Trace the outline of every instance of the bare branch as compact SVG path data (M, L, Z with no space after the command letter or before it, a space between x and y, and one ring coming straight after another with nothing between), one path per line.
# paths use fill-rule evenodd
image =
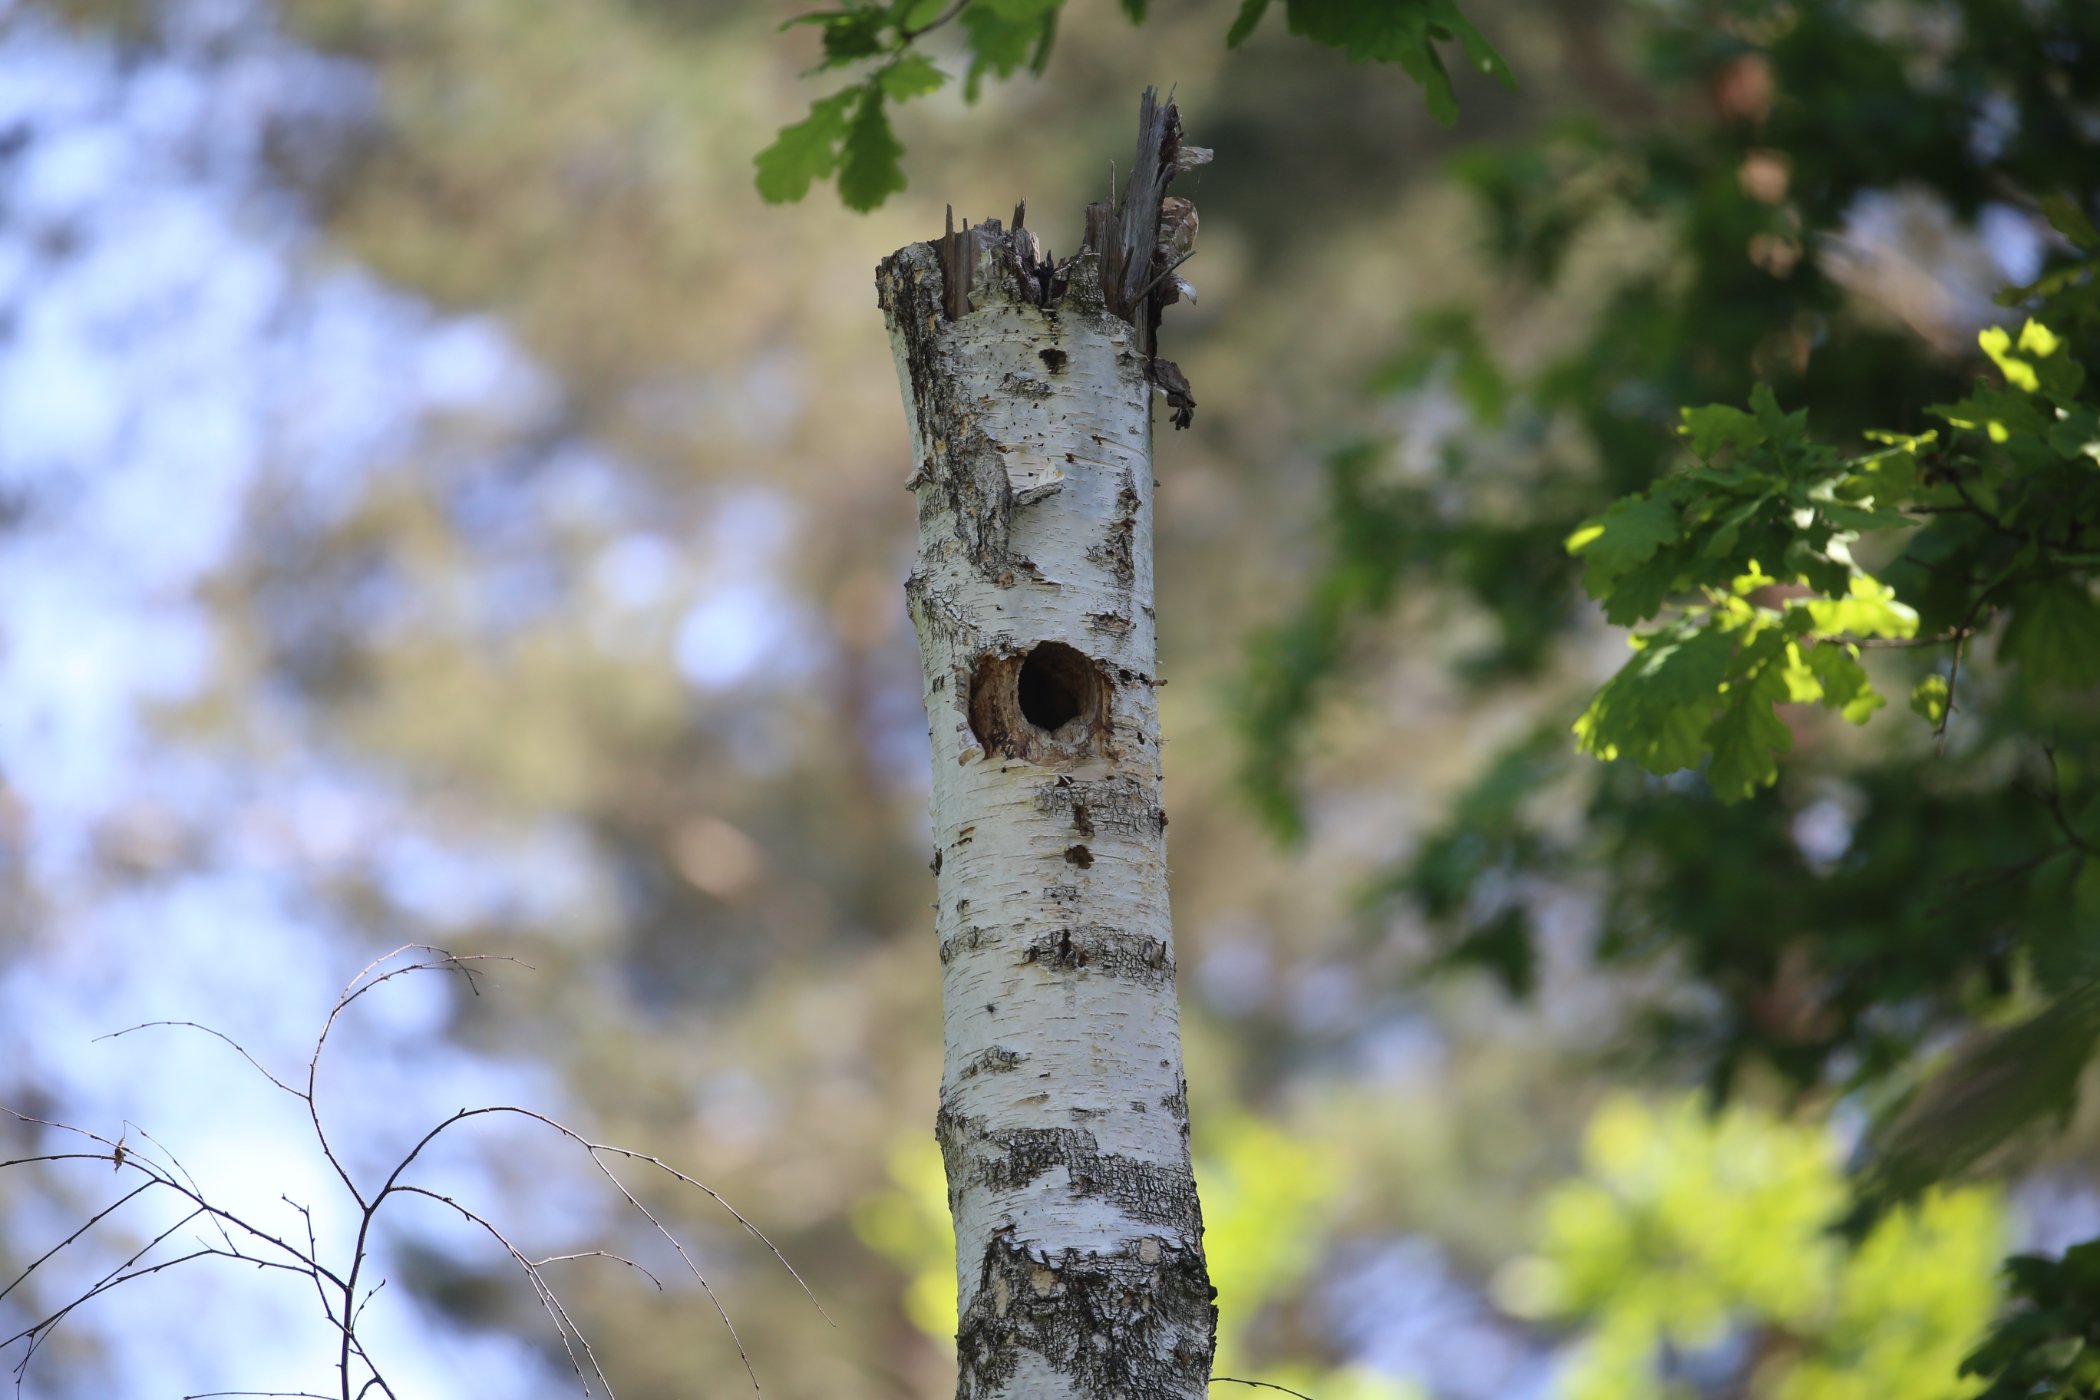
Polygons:
M369 1204L328 1140L318 1110L316 1092L319 1064L334 1025L348 1007L368 992L394 978L426 970L457 971L477 997L480 991L470 964L493 961L509 962L532 969L517 959L503 955L457 955L429 944L404 944L367 964L345 987L323 1021L308 1062L304 1097L316 1139L329 1163L361 1209L369 1210ZM400 956L414 952L427 952L438 960L408 962L374 975L375 971Z
M152 1189L156 1182L146 1181L136 1186L110 1205L97 1212L70 1234L29 1264L4 1287L0 1289L0 1302L4 1300L31 1277L41 1266L104 1220L140 1195Z
M306 1098L305 1094L273 1073L239 1043L224 1033L206 1025L191 1020L156 1020L137 1024L93 1038L90 1043L117 1039L148 1029L170 1027L192 1029L218 1040L233 1048L252 1067L274 1086L295 1097Z
M501 956L459 955L426 945L404 945L366 965L336 998L314 1039L303 1088L272 1073L238 1041L207 1025L186 1019L145 1022L97 1039L112 1039L150 1028L175 1027L200 1031L227 1044L270 1083L304 1103L317 1144L361 1214L346 1270L324 1264L310 1207L281 1194L280 1200L300 1215L306 1236L304 1248L212 1202L196 1177L165 1144L126 1119L119 1139L0 1106L0 1114L18 1123L83 1138L97 1150L41 1153L0 1161L0 1169L36 1164L91 1161L133 1171L142 1178L0 1288L3 1301L56 1255L83 1240L96 1226L157 1187L173 1193L191 1209L60 1306L0 1342L0 1350L27 1342L14 1370L18 1393L34 1356L65 1318L108 1291L200 1259L222 1259L300 1276L312 1284L324 1317L339 1336L337 1367L341 1387L334 1397L306 1391L228 1390L195 1393L184 1400L239 1396L281 1396L304 1400L361 1400L369 1394L399 1400L357 1332L364 1314L388 1280L360 1289L378 1213L392 1195L422 1196L441 1203L490 1237L521 1270L550 1319L586 1396L613 1392L589 1341L542 1271L549 1265L602 1257L639 1273L663 1292L664 1281L637 1261L606 1249L580 1250L534 1259L523 1253L488 1217L442 1192L404 1179L436 1138L468 1119L508 1113L546 1126L583 1149L591 1164L678 1254L720 1316L756 1393L760 1386L752 1363L722 1303L686 1248L612 1169L608 1157L644 1163L705 1194L762 1243L802 1289L820 1315L831 1321L805 1281L764 1233L712 1188L650 1154L592 1141L547 1115L512 1104L462 1109L431 1127L395 1164L375 1193L361 1192L328 1137L316 1095L320 1061L336 1021L360 996L394 978L422 971L456 972L479 994L473 963L518 960ZM195 1249L157 1260L154 1251L201 1216L218 1239L198 1235ZM132 1146L134 1136L152 1150Z
M649 1279L661 1293L665 1287L654 1273L635 1261L610 1251L602 1250L591 1250L551 1256L535 1262L535 1267L543 1267L552 1263L573 1261L594 1258L604 1258L627 1266Z
M359 1301L350 1316L350 1325L353 1329L366 1308L373 1299L386 1285L388 1279L382 1278L378 1283L368 1290L363 1299Z
M590 1377L585 1374L574 1347L580 1346L600 1384L605 1386L608 1398L612 1395L611 1387L600 1368L587 1339L533 1262L512 1244L493 1223L452 1198L424 1188L411 1185L398 1185L390 1189L396 1193L426 1197L446 1205L492 1237L524 1273L554 1324L565 1351L586 1395L591 1395Z
M164 1154L171 1170L165 1169L171 1178L178 1173L189 1188L193 1199L202 1202L202 1189L193 1174L182 1164L177 1156L143 1127L125 1119L124 1128L134 1132ZM234 1248L233 1240L224 1223L214 1213L212 1220L228 1249ZM309 1256L316 1255L317 1251L309 1248Z
M1237 1384L1254 1388L1276 1390L1296 1397L1300 1400L1313 1400L1303 1393L1275 1383L1224 1376L1214 1376L1210 1378L1212 1384L1221 1383Z

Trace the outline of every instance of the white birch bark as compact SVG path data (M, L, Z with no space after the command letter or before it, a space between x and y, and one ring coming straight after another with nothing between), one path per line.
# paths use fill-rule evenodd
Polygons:
M931 738L946 1060L938 1125L957 1237L959 1399L1193 1400L1206 1392L1216 1324L1189 1153L1161 798L1152 561L1151 329L1113 313L1101 268L1120 259L1089 248L1053 272L1029 233L992 223L894 253L877 274L912 430L921 549L906 590L922 653ZM1168 108L1164 175L1132 197L1146 200L1144 263L1179 131ZM1157 320L1148 288L1135 320ZM1116 237L1096 215L1098 241Z

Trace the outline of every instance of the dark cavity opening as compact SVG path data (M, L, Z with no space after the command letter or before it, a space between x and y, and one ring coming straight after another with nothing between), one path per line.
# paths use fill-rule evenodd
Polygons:
M1058 642L1043 642L1029 651L1018 676L1017 691L1018 704L1024 718L1043 731L1054 732L1086 710L1094 679L1092 666L1080 651Z
M1044 348L1039 351L1039 356L1048 369L1053 374L1063 373L1069 358L1067 352L1053 348Z
M1046 641L1021 654L989 652L979 657L971 677L968 714L971 728L985 752L1049 764L1071 762L1086 754L1107 754L1113 684L1101 666L1068 644ZM1084 816L1074 820L1081 836L1092 834Z

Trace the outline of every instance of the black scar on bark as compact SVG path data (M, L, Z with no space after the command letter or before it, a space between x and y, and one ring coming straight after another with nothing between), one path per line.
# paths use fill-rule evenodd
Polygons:
M1092 1397L1118 1395L1130 1400L1175 1400L1206 1392L1213 1352L1216 1310L1201 1251L1174 1237L1146 1236L1108 1254L1067 1251L1037 1256L1024 1245L995 1235L982 1256L978 1289L958 1326L958 1400L997 1394L1009 1384L1025 1352L1072 1381L1073 1393Z
M1156 989L1172 986L1175 975L1175 964L1164 941L1147 935L1135 934L1106 925L1092 924L1063 928L1034 936L1021 951L1021 961L1053 971L1086 969L1091 976L1125 980Z
M1151 785L1129 776L1121 775L1089 780L1062 776L1038 785L1035 794L1035 807L1046 815L1069 811L1075 832L1090 837L1101 831L1131 836L1143 836L1159 831L1163 814Z

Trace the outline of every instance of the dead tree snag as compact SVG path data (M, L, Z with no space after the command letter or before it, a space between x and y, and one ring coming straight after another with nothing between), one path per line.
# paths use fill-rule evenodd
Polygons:
M1194 207L1166 193L1169 181L1210 154L1182 143L1178 112L1145 93L1137 157L1118 204L1090 206L1080 252L1058 262L1022 222L964 224L884 259L877 276L912 432L921 546L906 592L920 643L933 748L938 928L944 990L945 1072L938 1125L958 1238L959 1400L1195 1400L1207 1392L1216 1321L1190 1160L1165 862L1153 615L1151 395L1158 386L1185 427L1196 403L1182 372L1155 354L1161 308L1191 293L1177 274L1196 236Z

